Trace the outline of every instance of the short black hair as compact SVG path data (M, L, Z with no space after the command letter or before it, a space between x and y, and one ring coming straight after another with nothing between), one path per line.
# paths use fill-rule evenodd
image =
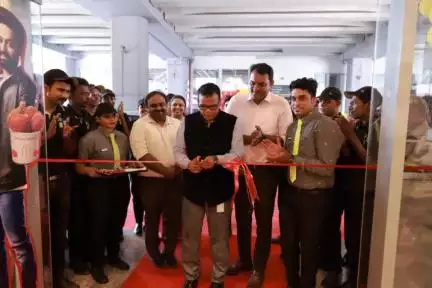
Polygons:
M312 78L308 78L304 77L305 78L300 78L295 80L291 82L289 87L291 92L292 91L295 89L300 89L308 91L311 95L312 97L316 97L317 87L318 89L318 84L316 80Z
M176 99L179 99L184 102L184 103L186 107L186 100L183 96L179 95L175 95L171 98L170 102L172 102Z
M0 7L0 23L1 23L8 27L13 31L14 39L16 41L17 47L17 53L19 57L23 58L26 50L27 42L27 34L23 25L20 21L12 12L7 9L3 7Z
M166 96L168 102L170 102L176 95L172 93L168 93Z
M71 88L71 92L72 96L73 94L79 86L90 86L89 82L86 79L78 77L72 77L72 84L73 84Z
M102 99L113 98L115 98L116 97L114 92L112 90L106 89L103 94L102 97Z
M159 95L163 97L166 103L167 101L167 95L161 91L156 91L158 90L154 91L153 91L147 94L145 98L145 105L148 106L148 101L153 97L157 95Z
M265 63L258 63L250 66L249 72L251 75L254 71L255 72L261 75L268 75L269 80L272 82L274 81L274 72L273 68L269 65Z
M210 97L214 95L212 94L217 94L220 101L221 97L221 91L217 84L211 83L205 83L207 84L203 84L198 90L198 96Z

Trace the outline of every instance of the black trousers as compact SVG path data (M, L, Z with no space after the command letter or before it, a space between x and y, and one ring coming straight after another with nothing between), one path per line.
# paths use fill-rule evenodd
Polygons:
M345 242L347 250L347 258L350 271L350 281L354 288L367 283L367 278L372 226L374 199L375 194L374 191L366 191L358 190L345 191L347 194L345 213Z
M165 251L166 254L173 254L175 249L181 223L181 216L182 194L181 177L179 176L174 179L170 179L154 177L143 177L139 176L139 190L145 211L145 221L146 225L145 238L147 253L152 258L157 258L160 256L159 243L159 227L162 215L164 215L166 225L165 234L166 232Z
M246 264L251 263L251 244L252 210L255 210L255 215L257 227L257 237L255 245L253 263L255 271L264 272L270 254L272 229L272 220L273 216L275 199L278 185L280 181L280 177L281 169L273 167L263 167L255 166L251 168L258 194L260 200L255 202L253 208L247 195L244 177L241 176L239 190L235 199L235 211L237 226L237 237L239 256L239 260Z
M144 212L144 208L142 202L142 200L139 193L139 187L138 178L141 177L136 174L131 174L130 180L131 182L131 189L133 205L134 216L136 221L136 224L142 225L143 224Z
M281 244L284 257L284 261L288 284L294 288L308 288L315 287L315 279L318 267L319 259L319 247L328 206L329 190L302 190L289 185L280 191L278 199L280 212L281 238Z
M322 234L322 240L320 248L320 263L319 267L325 271L329 271L340 272L342 263L341 254L342 245L341 240L341 231L340 229L342 217L346 204L346 196L345 191L336 187L331 190L329 197L328 212L324 227L325 233Z
M41 184L40 186L43 190L39 193L42 193L48 197L49 213L49 231L51 247L51 263L53 278L53 287L60 287L58 283L64 278L66 239L66 232L68 225L70 201L70 181L67 173L58 173L60 174L46 176L42 175L40 177Z
M90 232L88 225L88 209L85 197L88 187L87 177L82 176L72 171L70 174L71 186L70 207L68 233L70 266L78 265L89 261L87 239Z
M118 177L108 178L93 178L89 180L88 190L86 196L87 203L90 208L89 213L89 225L91 229L89 245L90 249L90 261L92 266L99 267L103 265L104 261L105 249L107 250L108 260L116 260L119 256L120 245L125 216L127 213L127 209L130 198L129 187L129 179L127 175L123 175Z

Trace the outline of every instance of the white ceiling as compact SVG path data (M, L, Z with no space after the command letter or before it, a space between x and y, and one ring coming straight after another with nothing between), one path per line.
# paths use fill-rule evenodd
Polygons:
M378 14L376 0L218 0L214 1L204 0L151 0L152 5L159 9L165 17L196 55L326 55L340 53L375 32L376 20L385 21L389 18L389 0L381 1ZM68 50L85 52L100 51L110 51L110 23L95 17L72 0L44 0L40 10L33 6L32 26L35 35L40 31L45 41L52 44L65 45Z

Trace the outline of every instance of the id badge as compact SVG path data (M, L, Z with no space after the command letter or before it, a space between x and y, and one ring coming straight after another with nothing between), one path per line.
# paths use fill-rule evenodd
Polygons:
M218 204L216 207L216 212L219 213L224 213L224 203L220 203L222 204Z

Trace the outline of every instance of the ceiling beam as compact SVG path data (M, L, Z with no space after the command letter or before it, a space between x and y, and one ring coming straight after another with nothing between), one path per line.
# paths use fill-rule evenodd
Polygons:
M88 15L72 15L68 16L62 15L32 15L31 19L31 23L37 25L41 25L45 28L49 28L54 27L54 28L61 27L67 28L68 27L94 27L98 28L99 27L104 28L109 27L109 22L104 21L95 17Z
M92 37L72 37L74 38L66 37L62 37L50 36L52 37L47 37L46 36L45 41L52 44L76 45L111 45L111 38L109 37L102 37L98 38Z
M253 38L248 37L240 38L218 37L214 37L216 38L202 39L190 38L186 39L187 43L191 45L202 44L215 44L222 43L226 44L233 45L244 43L248 43L249 45L253 45L256 43L270 43L274 45L292 43L300 44L303 43L312 43L349 44L355 43L357 39L354 37L346 37L342 38L334 37L316 37L312 38L300 37L271 38L262 37L260 38L253 37Z
M241 37L252 36L250 37L259 36L275 37L292 36L333 36L357 34L372 34L375 30L374 26L366 27L312 27L272 27L258 26L256 27L229 27L207 28L187 28L185 27L181 29L177 28L176 31L179 33L183 33L189 35L210 37L217 36L234 36Z
M41 28L40 26L33 24L32 27L32 33L45 36L53 36L76 37L110 37L111 33L110 29L106 28L78 28L74 27L62 28Z
M323 20L342 19L352 21L352 19L356 19L356 21L376 21L379 15L381 20L389 19L389 13L365 12L318 12L314 13L302 12L284 12L277 11L269 13L249 13L245 12L239 13L229 13L221 14L208 12L207 14L178 14L166 15L167 19L175 23L187 23L190 25L194 25L198 24L205 25L210 22L217 20L219 22L227 22L240 23L246 21L255 21L258 23L262 24L262 21L270 18L273 20L312 20L310 21L319 20Z

